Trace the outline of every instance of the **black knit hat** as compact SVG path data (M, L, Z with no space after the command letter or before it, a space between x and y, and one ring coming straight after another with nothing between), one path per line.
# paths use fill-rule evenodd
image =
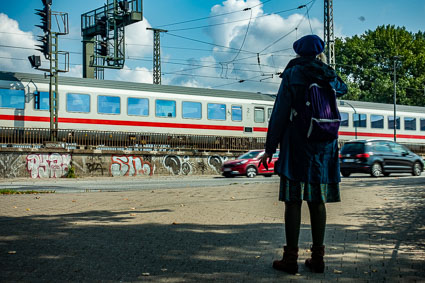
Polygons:
M303 37L294 42L293 47L294 50L298 55L303 56L316 56L324 51L325 44L324 42L319 36L315 35L307 35Z

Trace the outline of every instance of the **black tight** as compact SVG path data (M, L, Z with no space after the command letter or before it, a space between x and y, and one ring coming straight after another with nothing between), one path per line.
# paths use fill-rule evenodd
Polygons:
M301 210L302 202L285 202L285 232L287 244L288 247L298 247L298 243L300 230L301 216ZM324 241L325 230L326 222L326 208L324 203L318 203L308 202L308 204L310 215L311 227L313 243L313 246L322 246Z

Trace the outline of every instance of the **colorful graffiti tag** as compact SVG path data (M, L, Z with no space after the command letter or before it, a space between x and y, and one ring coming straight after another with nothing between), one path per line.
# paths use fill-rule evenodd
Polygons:
M164 157L163 161L163 165L168 171L174 175L188 175L193 173L192 165L189 160L189 157L187 156L180 157L175 155L168 155Z
M51 154L31 154L26 157L27 169L29 173L32 178L58 178L62 177L66 175L70 166L71 158L71 154L65 154L53 153Z
M150 162L144 161L142 157L129 155L115 156L111 156L112 162L110 166L110 174L113 176L129 176L146 175L153 176L153 167Z

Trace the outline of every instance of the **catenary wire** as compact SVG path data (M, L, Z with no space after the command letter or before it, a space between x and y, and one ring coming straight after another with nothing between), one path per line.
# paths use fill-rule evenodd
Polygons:
M233 11L211 16L203 17L195 19L178 22L169 24L160 25L157 27L164 27L186 23L203 20L207 19L212 18L223 16L240 12L244 12L244 8L243 10ZM251 9L264 4L273 0L268 0L248 8Z

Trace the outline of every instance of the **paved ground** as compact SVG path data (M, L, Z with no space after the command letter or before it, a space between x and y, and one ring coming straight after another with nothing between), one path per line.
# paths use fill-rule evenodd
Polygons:
M327 205L328 213L326 270L324 274L312 274L303 267L310 241L309 223L306 204L303 208L303 219L301 235L300 274L290 275L271 269L272 260L280 258L284 232L283 225L283 204L277 201L277 184L237 184L225 187L164 189L117 192L62 193L33 195L0 195L0 282L68 281L123 282L145 281L150 282L204 282L211 281L234 282L274 282L307 281L316 282L331 281L354 282L425 282L425 178L402 177L398 178L345 178L342 184L342 203Z

